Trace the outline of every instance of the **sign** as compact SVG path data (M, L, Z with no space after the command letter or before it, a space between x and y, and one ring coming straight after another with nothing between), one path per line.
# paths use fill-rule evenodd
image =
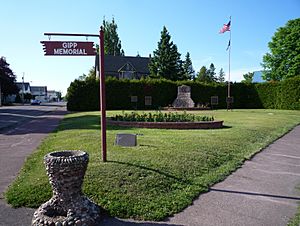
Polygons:
M138 102L138 97L136 96L131 96L131 102Z
M152 104L152 96L145 96L145 106L151 106Z
M227 103L233 103L234 102L234 98L232 97L227 97L226 100Z
M41 41L45 54L45 55L64 56L91 56L96 55L96 50L94 47L94 43L92 42L88 42L68 41Z
M211 96L211 105L218 105L218 96Z

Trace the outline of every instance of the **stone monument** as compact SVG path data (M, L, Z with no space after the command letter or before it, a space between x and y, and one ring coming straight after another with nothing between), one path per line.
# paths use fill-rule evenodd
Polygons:
M46 166L46 169L53 192L52 198L48 201L40 206L35 212L32 221L32 225L38 226L43 225L63 226L64 225L85 225L92 226L97 224L100 218L100 208L82 194L81 188L88 163L89 158L87 153L82 151L62 151L60 152L54 152L47 154L44 158L44 162Z
M179 86L178 89L177 97L174 101L172 105L175 108L193 108L195 105L194 101L191 98L191 88L190 86L182 85L183 86Z

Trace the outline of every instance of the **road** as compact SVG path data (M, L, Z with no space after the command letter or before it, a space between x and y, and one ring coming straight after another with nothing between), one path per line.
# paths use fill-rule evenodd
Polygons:
M65 106L65 102L56 102L54 103L48 103L40 105L28 105L8 106L4 106L0 107L0 135L4 130L15 127L20 124L29 121L47 113L55 110L64 106Z
M25 226L30 224L34 209L22 208L14 209L9 207L3 199L3 193L13 181L22 167L27 156L29 156L39 145L44 138L52 131L56 128L59 122L67 112L63 103L57 104L51 104L37 106L31 106L27 105L21 106L0 107L0 226Z

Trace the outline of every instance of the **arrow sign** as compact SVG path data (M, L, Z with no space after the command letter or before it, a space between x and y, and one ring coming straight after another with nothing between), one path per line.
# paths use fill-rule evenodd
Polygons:
M91 56L96 55L96 50L94 47L94 43L92 42L88 42L68 41L41 41L45 55L64 56Z

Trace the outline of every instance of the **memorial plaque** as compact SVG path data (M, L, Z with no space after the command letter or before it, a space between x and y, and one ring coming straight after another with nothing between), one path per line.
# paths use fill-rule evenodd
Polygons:
M211 105L218 105L218 96L211 96Z
M152 104L152 96L145 96L145 106L151 106Z
M234 102L234 98L232 97L227 97L226 100L227 103L233 103Z
M131 102L135 103L138 102L138 97L136 96L131 96Z

